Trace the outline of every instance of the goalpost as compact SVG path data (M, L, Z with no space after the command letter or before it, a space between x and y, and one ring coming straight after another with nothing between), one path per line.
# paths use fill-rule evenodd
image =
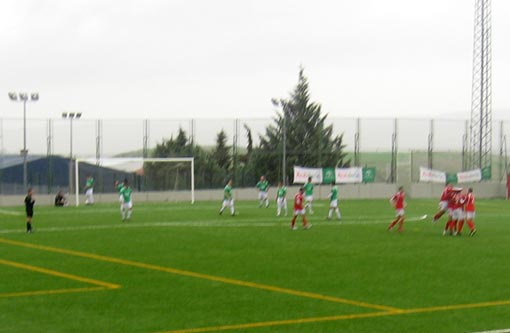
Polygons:
M94 158L84 159L76 159L75 162L75 204L79 207L80 181L79 175L80 169L80 163L86 163L97 167L101 167L116 170L127 173L135 174L135 171L143 170L144 165L146 162L151 163L185 163L190 165L190 182L191 202L193 205L195 201L194 170L194 157L161 158L102 158L98 160Z

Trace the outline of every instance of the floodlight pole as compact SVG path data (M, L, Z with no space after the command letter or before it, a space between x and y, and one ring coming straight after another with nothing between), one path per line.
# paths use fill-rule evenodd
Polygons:
M80 119L82 115L82 113L78 112L77 113L71 112L63 112L62 114L62 118L65 119L69 119L70 129L70 141L69 139L70 145L69 166L69 193L72 193L73 191L72 187L73 183L73 120L76 119Z
M11 92L7 94L12 102L23 102L23 149L21 150L21 154L23 157L23 186L26 191L28 184L28 176L27 159L28 151L26 145L26 141L27 136L26 129L26 103L30 101L34 102L38 101L39 97L39 93L31 93L29 98L28 93L19 93Z
M23 149L21 153L22 153L23 157L23 185L25 190L27 190L28 183L27 174L28 174L27 161L28 150L26 148L26 100L27 99L23 100Z

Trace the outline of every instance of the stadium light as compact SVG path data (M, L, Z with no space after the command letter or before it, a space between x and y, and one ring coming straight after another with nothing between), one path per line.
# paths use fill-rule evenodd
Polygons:
M28 93L23 93L9 92L8 95L9 99L14 102L23 102L23 148L20 153L23 157L23 185L26 191L28 185L27 176L28 172L27 171L27 159L28 151L26 147L26 102L37 102L39 99L39 93L30 93L30 97Z
M65 119L69 119L70 129L70 144L69 165L69 193L73 193L73 188L72 190L73 182L73 120L76 119L80 119L83 113L79 112L63 112L62 114L62 118Z

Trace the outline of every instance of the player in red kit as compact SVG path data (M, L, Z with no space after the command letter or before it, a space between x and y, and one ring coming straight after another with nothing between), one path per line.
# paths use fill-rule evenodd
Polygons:
M463 219L463 200L461 194L462 188L452 188L452 192L449 199L448 206L449 218L446 224L443 232L443 236L449 234L447 235L452 235L456 232L457 226L458 221Z
M444 213L448 211L448 205L449 199L453 192L453 187L451 183L447 183L441 195L439 205L439 211L434 215L433 220L432 222L435 223Z
M394 226L398 223L398 230L399 232L403 232L403 226L405 218L405 214L404 210L405 206L405 194L404 190L402 186L400 186L397 193L396 193L390 198L390 202L395 208L396 212L396 216L395 220L392 221L388 227L388 231L391 231Z
M312 225L307 222L306 215L305 216L306 211L304 207L304 188L301 187L298 192L295 196L294 201L294 212L293 217L291 223L291 229L293 230L297 230L297 228L295 224L297 217L297 216L301 215L302 217L303 225L303 229L308 229L312 227Z
M470 230L469 236L473 236L476 232L475 225L473 221L475 218L475 197L473 193L473 189L469 188L466 195L463 196L464 209L465 215L464 217L468 226ZM459 222L457 230L457 235L461 234L464 223L464 219Z

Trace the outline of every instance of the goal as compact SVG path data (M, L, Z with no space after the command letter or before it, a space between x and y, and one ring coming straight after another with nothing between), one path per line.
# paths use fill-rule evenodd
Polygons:
M75 164L74 176L75 202L76 206L80 206L80 190L84 187L86 176L91 175L100 182L100 193L109 193L114 192L113 181L118 180L129 179L135 192L152 192L175 191L190 191L190 200L193 205L195 200L194 173L194 157L164 158L130 158L126 158L76 159ZM98 183L95 181L94 191L96 191Z

